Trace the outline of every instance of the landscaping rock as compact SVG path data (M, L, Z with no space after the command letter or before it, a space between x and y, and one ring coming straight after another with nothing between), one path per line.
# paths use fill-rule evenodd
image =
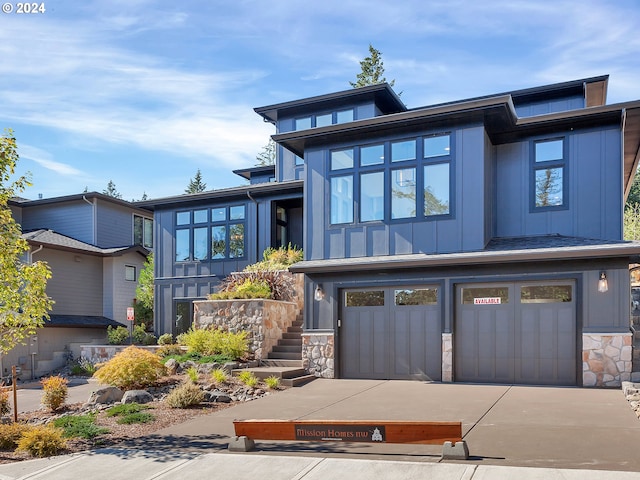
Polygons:
M174 358L167 360L164 365L169 375L174 375L176 374L178 370L179 364Z
M145 390L132 390L124 393L122 400L121 400L123 404L131 403L135 403L142 404L149 403L153 401L153 397L150 393Z
M86 405L105 404L113 403L118 402L123 398L124 392L116 387L106 387L95 391L91 393Z
M224 392L217 390L211 391L205 391L205 401L211 402L224 403L230 403L232 400L230 396Z
M640 418L640 383L622 382L622 387L623 393L630 406L635 413Z

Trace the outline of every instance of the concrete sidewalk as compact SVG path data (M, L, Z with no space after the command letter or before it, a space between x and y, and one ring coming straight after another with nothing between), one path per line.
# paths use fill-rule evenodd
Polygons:
M538 479L640 479L640 422L631 410L619 389L610 390L496 385L436 384L404 381L322 380L204 416L128 442L116 448L100 450L84 454L0 466L0 479L31 478L70 478L80 473L91 480L130 478L210 478L213 471L221 478L307 479L347 477L351 480L381 478ZM256 452L229 455L226 448L233 431L232 420L252 418L364 420L406 420L461 421L471 457L468 461L441 463L441 446L356 443L256 442Z

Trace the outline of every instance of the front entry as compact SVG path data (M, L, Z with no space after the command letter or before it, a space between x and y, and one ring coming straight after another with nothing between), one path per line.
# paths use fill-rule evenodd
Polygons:
M346 378L441 380L441 314L439 288L435 286L416 286L350 290L341 290L341 323L339 334L341 377Z
M456 313L454 335L455 381L551 385L577 385L576 318L575 283L571 281L548 282L539 282L492 284L470 284L458 285L456 289Z

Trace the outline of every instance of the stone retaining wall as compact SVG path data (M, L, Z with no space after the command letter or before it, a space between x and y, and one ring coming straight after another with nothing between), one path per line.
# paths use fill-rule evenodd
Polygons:
M193 328L209 328L213 326L233 332L245 331L249 332L249 350L259 360L264 359L295 320L298 312L297 303L262 299L237 300L211 300L194 302L194 313Z
M82 345L80 348L80 358L87 359L93 364L106 362L131 345L102 345L92 344L90 345ZM153 352L154 352L161 346L150 346L134 345L138 348L147 350Z
M605 333L583 333L582 340L583 348L582 352L583 366L583 387L620 387L622 382L631 380L632 364L632 333L613 334Z
M302 367L311 374L323 378L335 378L334 355L334 333L313 333L307 332L302 334Z

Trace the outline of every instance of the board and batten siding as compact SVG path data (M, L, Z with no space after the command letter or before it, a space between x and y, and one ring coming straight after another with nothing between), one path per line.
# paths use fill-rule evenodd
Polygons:
M575 95L560 99L552 100L546 100L524 103L515 105L516 112L519 117L526 117L545 114L581 109L585 107L584 95Z
M587 130L552 135L548 138L566 137L568 155L565 172L568 177L568 190L565 194L568 202L568 208L531 212L532 197L530 153L534 142L529 140L497 146L496 172L496 235L500 237L557 234L589 238L618 240L622 238L622 172L620 131L617 127L601 131Z

